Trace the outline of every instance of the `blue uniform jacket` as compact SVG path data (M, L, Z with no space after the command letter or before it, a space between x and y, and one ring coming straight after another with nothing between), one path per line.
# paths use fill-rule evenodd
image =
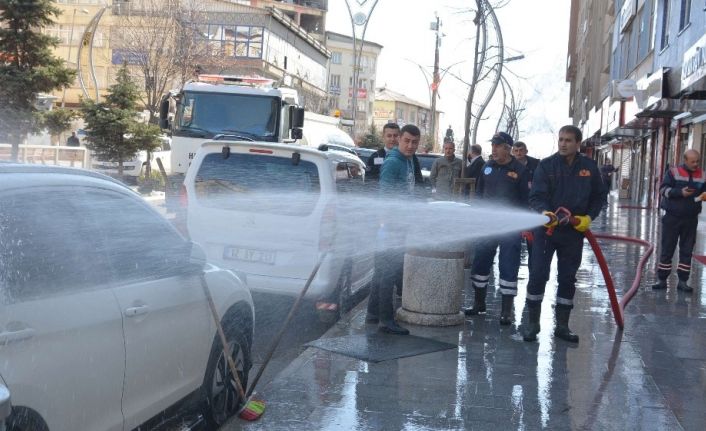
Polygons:
M706 179L702 170L689 171L684 164L679 166L670 168L666 171L660 188L660 192L662 199L660 204L661 208L671 215L679 217L693 217L698 215L701 211L701 202L695 202L694 198L706 191ZM695 190L694 194L688 197L682 196L682 188L689 187Z
M560 207L566 208L574 215L589 215L594 221L598 216L607 199L607 189L603 182L596 162L581 154L577 154L572 164L567 165L563 157L556 153L549 157L541 160L535 172L529 196L529 203L531 208L539 212L546 211L554 211Z
M481 199L496 202L503 203L524 208L528 207L528 195L529 191L528 186L529 180L525 166L520 163L513 157L509 163L502 165L493 160L489 160L481 170L476 187L476 196Z

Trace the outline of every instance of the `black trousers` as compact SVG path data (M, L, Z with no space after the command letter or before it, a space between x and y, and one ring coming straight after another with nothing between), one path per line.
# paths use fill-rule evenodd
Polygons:
M557 227L551 236L547 235L545 228L539 228L534 231L534 237L530 269L530 275L527 290L527 300L539 302L543 300L546 284L549 279L551 263L555 252L557 256L557 276L558 286L556 303L569 307L573 307L573 299L576 288L576 275L581 263L584 238L583 234L570 227Z
M671 272L672 266L672 259L678 242L679 245L679 263L677 269L679 280L684 281L688 281L690 275L692 255L697 233L698 216L685 218L672 215L666 213L662 218L662 230L660 260L658 266L658 278L661 280L666 280Z
M381 322L394 320L394 309L393 294L395 286L402 287L403 270L404 262L404 251L400 249L395 249L391 250L379 251L375 255L374 272L368 306L368 316L378 316Z

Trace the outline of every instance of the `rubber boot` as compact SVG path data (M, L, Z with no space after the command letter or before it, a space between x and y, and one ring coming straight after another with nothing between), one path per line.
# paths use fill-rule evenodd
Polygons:
M464 310L464 314L467 316L473 316L486 313L486 296L487 288L474 288L474 303L473 307Z
M665 279L659 279L656 283L651 286L653 290L662 290L667 289L667 280Z
M520 328L521 333L524 341L531 342L537 340L537 336L540 330L541 302L533 301L526 301L526 307L527 311L524 316L524 320Z
M407 335L410 333L407 329L400 326L395 322L394 317L393 301L394 281L389 278L381 279L379 294L379 309L378 313L379 321L378 331L398 335Z
M686 280L679 280L677 287L678 290L681 290L687 293L689 293L693 292L693 288L692 287L688 285Z
M555 308L556 326L554 332L554 336L569 342L575 343L579 343L579 336L571 332L568 325L571 311L571 307L564 305L558 304Z
M509 325L512 323L513 315L512 310L513 312L513 306L514 296L508 295L502 295L501 311L500 318L500 325Z

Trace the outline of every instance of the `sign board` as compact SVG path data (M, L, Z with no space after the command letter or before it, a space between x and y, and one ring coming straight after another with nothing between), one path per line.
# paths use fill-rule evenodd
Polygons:
M653 73L642 78L637 81L637 92L635 98L638 105L642 110L658 102L665 96L664 87L664 76L665 72L664 68L659 68Z
M358 88L357 91L357 98L361 99L366 98L367 98L367 89L363 88ZM351 88L349 88L349 97L352 97L353 95L353 89Z
M125 63L129 65L136 65L143 64L146 60L146 54L144 53L136 52L128 50L113 49L111 63L114 65L121 65Z
M636 12L636 8L637 0L625 0L621 8L619 16L619 27L621 34L625 30L627 26L631 23L634 17Z
M623 102L619 101L615 101L610 104L607 115L606 126L606 131L610 132L618 128L621 124L621 115L620 115Z
M704 35L691 47L684 53L682 65L681 82L681 90L683 91L688 89L688 88L706 75L706 35Z

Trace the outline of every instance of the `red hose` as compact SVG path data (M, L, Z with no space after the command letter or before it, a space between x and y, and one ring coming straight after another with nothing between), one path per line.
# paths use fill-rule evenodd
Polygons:
M583 234L589 242L595 255L604 278L610 301L616 323L621 330L624 328L624 308L629 302L638 290L640 284L643 269L654 249L653 245L647 241L636 238L624 236L605 234L593 234L588 228ZM610 274L607 262L597 241L596 238L636 243L648 248L641 258L637 267L635 278L631 287L624 295L622 299L618 301L612 277ZM569 223L575 226L579 223L578 219L572 216L570 212L564 208L558 208L554 214L564 216L559 223ZM551 231L546 232L551 236Z

